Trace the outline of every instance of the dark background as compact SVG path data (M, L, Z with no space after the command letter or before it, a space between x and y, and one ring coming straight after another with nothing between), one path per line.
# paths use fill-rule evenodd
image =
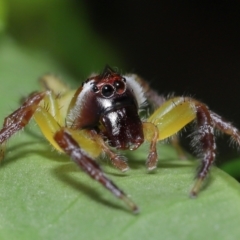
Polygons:
M208 104L211 109L233 122L240 128L240 100L239 96L240 90L240 10L240 2L230 1L138 1L134 0L126 1L114 1L106 0L102 1L92 0L86 0L86 4L94 30L120 48L124 56L127 67L126 71L137 73L149 81L154 88L166 95L173 92L177 95L190 95ZM223 153L229 153L228 145L225 140L220 142Z

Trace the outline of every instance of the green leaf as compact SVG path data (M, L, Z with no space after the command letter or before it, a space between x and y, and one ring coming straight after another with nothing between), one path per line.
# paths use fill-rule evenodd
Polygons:
M16 0L8 0L9 10L9 25L8 29L12 36L25 45L39 48L46 49L54 55L78 76L88 76L89 71L100 71L107 64L122 69L123 65L121 61L122 56L121 51L117 51L116 47L113 47L111 42L100 35L101 31L96 31L91 24L91 19L89 18L88 9L85 5L84 1L78 1L78 4L68 0L50 0L46 1L38 0L32 1L26 0L22 1Z
M7 15L7 9L5 0L0 0L0 34L5 30Z
M124 175L103 162L103 167L109 177L130 195L133 200L140 206L141 211L139 215L133 215L120 200L116 199L96 182L92 180L64 155L60 155L49 146L41 135L36 125L32 123L27 129L18 134L8 142L6 157L0 166L0 239L141 239L238 239L239 235L240 207L240 188L238 183L227 174L214 167L205 187L197 199L190 199L187 195L192 184L197 161L179 161L171 146L159 146L160 161L158 170L151 174L147 173L144 166L148 146L143 146L139 151L128 153L131 170ZM46 56L19 48L10 39L3 39L0 43L0 116L3 122L4 117L19 106L19 99L31 92L38 89L37 78L47 72L56 72L64 76L69 84L72 82L59 65Z
M236 159L232 159L226 162L220 166L222 170L223 170L235 178L239 179L240 177L240 159L238 158L234 158Z

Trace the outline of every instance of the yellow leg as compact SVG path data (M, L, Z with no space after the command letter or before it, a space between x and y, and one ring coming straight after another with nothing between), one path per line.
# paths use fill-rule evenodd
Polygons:
M64 123L64 117L61 113L60 111L59 100L56 96L52 91L48 91L43 101L42 101L40 106L41 106L46 109L49 114L53 116L60 125L63 125Z
M199 148L198 151L200 155L198 156L202 159L200 169L198 170L197 177L196 181L191 191L191 196L196 196L200 190L203 182L207 175L211 166L215 160L216 150L216 146L214 132L214 127L218 128L222 131L227 133L230 131L232 136L236 137L237 140L240 139L238 130L232 126L228 123L223 121L219 116L214 113L210 111L206 105L194 99L181 97L175 97L167 101L156 110L153 115L149 117L148 121L156 125L158 129L159 133L158 140L162 140L175 134L176 133L193 120L196 119L197 130L193 137L193 145ZM229 131L225 130L229 128Z
M44 76L40 78L40 83L45 90L50 90L44 100L44 105L45 103L46 108L49 108L49 112L56 118L61 125L65 125L65 117L66 117L70 102L71 102L76 91L77 90L72 90L58 78L56 76L52 75L44 75Z
M181 97L176 97L169 100L164 103L148 118L147 122L150 122L156 125L159 131L159 135L158 140L162 140L167 138L173 135L183 128L186 125L196 118L195 101L194 99Z
M61 152L62 151L61 149L58 145L53 139L54 133L60 130L61 126L47 110L48 109L46 109L42 107L40 105L34 114L34 119L38 125L41 130L43 134L46 138L52 145L55 148L59 151Z
M34 115L34 118L39 127L46 138L51 144L54 148L60 152L62 152L62 150L59 146L55 141L54 138L54 134L59 131L62 127L54 117L48 111L48 110L40 106L39 106ZM87 130L82 130L78 131L70 129L66 129L72 134L72 137L77 141L80 146L86 153L93 158L94 158L98 157L101 153L102 151L101 146L99 146L97 142L92 139L91 136Z
M53 75L49 74L43 76L39 79L40 83L44 90L50 90L56 95L63 94L69 90L68 86L62 82L59 78Z

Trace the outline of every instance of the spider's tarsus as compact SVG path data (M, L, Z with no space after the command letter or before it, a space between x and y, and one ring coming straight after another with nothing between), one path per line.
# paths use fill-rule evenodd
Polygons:
M151 172L155 170L156 168L156 166L148 166L147 170L149 171L147 172Z
M127 172L129 169L128 165L126 168L120 170L124 173Z
M158 157L156 151L151 151L153 152L150 152L148 156L147 163L146 163L148 171L152 171L153 170L157 167L157 163L158 159L157 159Z
M203 182L203 178L198 178L200 179L197 179L190 193L190 197L192 198L196 198L199 192L199 191L201 188Z
M191 191L189 195L189 197L193 199L197 197L198 193L197 195L197 192L193 191Z
M138 214L140 211L138 206L129 198L125 195L122 195L121 199L129 206L133 214Z

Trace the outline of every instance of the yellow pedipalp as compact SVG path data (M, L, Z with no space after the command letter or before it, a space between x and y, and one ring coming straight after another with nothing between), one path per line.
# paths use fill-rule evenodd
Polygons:
M194 107L193 100L188 99L190 98L177 97L167 101L162 105L149 117L147 121L153 123L157 126L159 131L159 135L158 140L162 140L169 137L173 135L183 128L186 125L196 118L196 112Z
M58 131L59 131L61 127L59 124L49 112L44 108L40 106L39 106L35 113L34 114L34 118L36 122L41 130L43 134L46 138L53 146L56 149L61 152L62 152L62 150L53 138L54 134Z

